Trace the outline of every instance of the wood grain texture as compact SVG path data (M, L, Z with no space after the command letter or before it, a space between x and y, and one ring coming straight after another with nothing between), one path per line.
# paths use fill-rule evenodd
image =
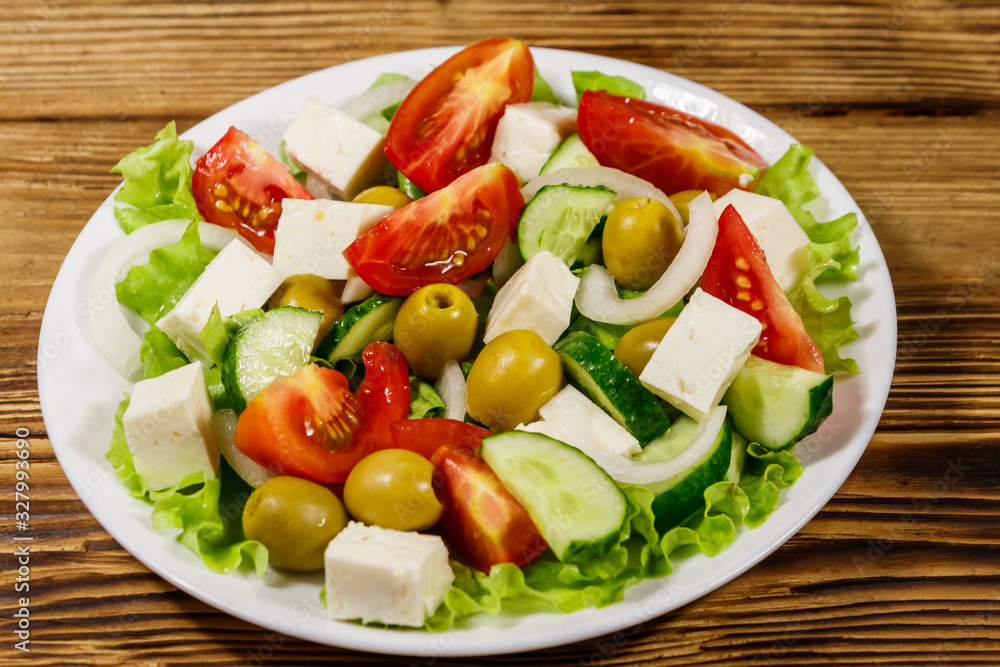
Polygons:
M391 0L283 3L239 1L148 3L117 0L19 0L5 3L0 32L0 268L0 539L4 570L0 585L0 663L32 665L627 665L1000 665L1000 298L1000 8L994 0L814 3L801 0L679 3L651 0L628 2L456 0L441 2ZM323 647L262 630L218 612L175 589L132 558L98 525L68 483L47 442L35 385L36 347L45 300L63 258L91 213L118 182L107 170L174 117L182 130L252 93L301 74L349 60L411 48L469 42L496 35L513 35L534 45L579 50L632 60L694 79L754 107L815 149L866 211L893 275L899 322L899 351L893 387L878 430L853 474L827 506L781 549L741 577L692 604L618 634L545 651L503 657L431 661L377 656ZM13 441L18 428L28 428L32 445L31 654L13 651Z

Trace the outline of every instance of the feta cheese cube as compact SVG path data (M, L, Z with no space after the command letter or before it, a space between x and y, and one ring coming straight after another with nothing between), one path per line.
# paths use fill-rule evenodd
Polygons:
M337 108L324 103L311 95L299 113L283 134L286 153L312 175L336 194L346 200L351 200L367 185L373 181L388 164L383 149L383 135Z
M327 610L331 618L337 620L359 619L363 622L379 622L388 624L419 627L440 605L454 578L449 562L447 549L440 536L390 530L351 521L329 544L324 554Z
M234 239L222 249L172 309L156 323L157 327L170 338L187 357L211 363L210 357L200 337L214 307L217 303L222 317L228 317L242 311L262 306L282 281L282 277L269 262L259 256L239 239Z
M543 102L508 104L497 126L489 161L498 161L511 169L521 181L525 182L539 175L540 170L566 137L577 131L576 109Z
M639 377L645 386L689 416L698 421L704 420L711 408L715 407L759 340L763 328L757 319L704 292L698 288L671 328L666 333Z
M212 406L201 364L194 362L156 377L140 381L133 388L129 405L123 415L122 422L127 445L132 454L135 467L151 490L161 490L176 486L187 476L203 472L205 480L214 477L220 460L211 429Z
M275 231L275 246L272 265L284 277L304 273L317 275L328 279L345 280L355 275L342 253L351 243L378 223L386 215L394 210L391 206L345 202L330 200L309 200L285 199L282 205L282 213Z
M501 334L515 329L529 329L537 332L548 345L552 345L569 325L574 298L580 279L572 273L563 261L555 257L551 252L543 251L530 258L498 291L486 322L484 342L488 343Z
M763 251L769 267L782 291L787 293L800 283L806 272L808 259L806 246L811 241L781 200L737 189L734 189L713 203L713 209L717 219L728 205L733 205Z
M568 385L540 408L539 413L542 419L533 423L518 426L517 430L541 433L570 445L589 455L596 451L615 456L629 456L637 454L642 450L638 441L600 407L572 385Z

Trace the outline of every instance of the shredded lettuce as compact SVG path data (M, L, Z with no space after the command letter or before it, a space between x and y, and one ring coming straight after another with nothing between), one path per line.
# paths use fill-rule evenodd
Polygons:
M616 95L641 99L645 99L645 90L643 86L624 77L618 76L611 76L595 71L572 71L572 77L573 85L576 91L577 103L585 90L603 90Z
M193 142L178 139L175 122L171 122L156 135L153 143L137 150L121 159L111 171L124 176L124 184L114 197L116 203L124 205L115 207L114 214L123 230L129 233L147 224L163 220L180 219L202 220L194 201L191 187Z
M408 418L415 419L430 417L438 417L442 415L446 407L445 403L433 386L414 375L409 376L411 403Z
M531 100L534 102L548 102L553 104L562 105L561 101L556 97L550 85L541 75L536 66L535 71L532 96Z
M116 294L119 302L133 310L152 324L168 313L201 274L216 254L202 247L197 223L192 223L186 230L177 244L158 248L150 252L148 264L132 266L124 280L116 285Z
M832 301L823 296L816 287L816 281L829 280L857 280L860 249L851 245L851 234L857 225L857 216L852 212L830 222L820 223L804 206L820 195L819 190L807 169L814 151L800 144L793 144L781 159L766 171L755 189L756 193L777 198L783 202L810 239L808 246L808 269L805 277L789 294L789 300L801 318L807 332L816 344L824 359L824 366L827 373L842 371L858 373L858 367L854 360L840 357L840 345L859 338L850 315L851 303L847 296Z

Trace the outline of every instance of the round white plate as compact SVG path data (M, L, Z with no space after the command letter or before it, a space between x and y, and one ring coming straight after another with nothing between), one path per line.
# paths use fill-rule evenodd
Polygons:
M861 339L846 349L863 371L857 376L841 375L835 382L834 412L819 432L799 445L796 451L805 464L801 480L781 494L781 504L764 525L754 530L741 529L734 543L715 558L697 556L676 560L674 573L664 579L644 581L628 590L623 601L602 609L588 609L571 615L548 614L481 616L468 626L440 634L382 629L329 620L317 601L322 575L289 577L270 572L260 581L251 574L214 574L174 539L173 531L153 532L149 507L129 497L105 460L115 408L129 385L97 354L82 327L97 308L118 306L85 301L88 285L100 259L122 233L113 216L110 196L95 213L72 247L56 279L44 314L39 343L38 376L41 407L54 451L75 490L99 522L130 553L173 585L223 611L263 627L319 643L368 651L424 657L500 654L556 646L634 627L710 592L753 566L799 530L831 498L855 466L873 434L889 390L896 345L895 304L888 270L874 235L853 199L827 168L813 158L811 169L824 196L817 207L821 220L853 210L861 218L857 235L862 257L861 281L824 292L849 294ZM285 83L247 99L211 117L182 135L194 141L196 157L209 149L232 124L246 132L275 154L283 132L309 94L338 106L365 90L381 72L398 72L419 78L457 50L453 48L434 48L381 56L329 68ZM596 70L642 82L651 97L732 129L773 164L794 139L765 118L721 94L687 80L645 66L588 54L534 47L535 63L561 99L574 100L570 70Z

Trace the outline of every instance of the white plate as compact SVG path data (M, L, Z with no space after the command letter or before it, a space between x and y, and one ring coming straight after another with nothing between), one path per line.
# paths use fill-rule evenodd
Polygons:
M823 193L822 216L857 212L862 261L860 282L825 292L849 294L861 339L846 350L860 363L861 375L836 378L834 412L818 433L799 445L797 452L806 465L801 480L781 494L781 504L764 525L754 530L741 529L734 543L712 560L701 555L677 560L672 576L643 582L627 590L624 601L603 609L588 609L571 615L542 614L477 618L471 626L436 635L418 631L392 631L327 620L317 600L321 576L284 577L271 572L261 581L250 575L212 573L168 532L152 532L149 507L129 497L105 460L114 410L128 386L98 354L81 328L94 309L107 304L86 304L86 290L101 257L122 234L112 214L111 197L101 205L74 243L53 286L41 326L38 373L40 402L53 448L72 485L95 517L126 550L173 585L223 611L263 627L324 644L376 652L424 657L498 654L552 647L636 626L710 592L753 566L797 532L835 493L856 464L872 436L888 394L895 355L896 333L895 306L889 274L877 241L852 197L826 167L814 158L811 169ZM282 132L310 93L335 106L362 92L383 71L399 72L418 78L456 51L452 48L434 48L380 56L334 67L284 83L247 99L211 117L183 135L195 142L195 156L207 151L232 124L246 132L275 154ZM755 112L708 88L646 66L582 53L536 48L531 50L541 72L562 99L573 100L570 70L598 70L644 83L651 96L734 130L773 164L793 140L791 136Z

